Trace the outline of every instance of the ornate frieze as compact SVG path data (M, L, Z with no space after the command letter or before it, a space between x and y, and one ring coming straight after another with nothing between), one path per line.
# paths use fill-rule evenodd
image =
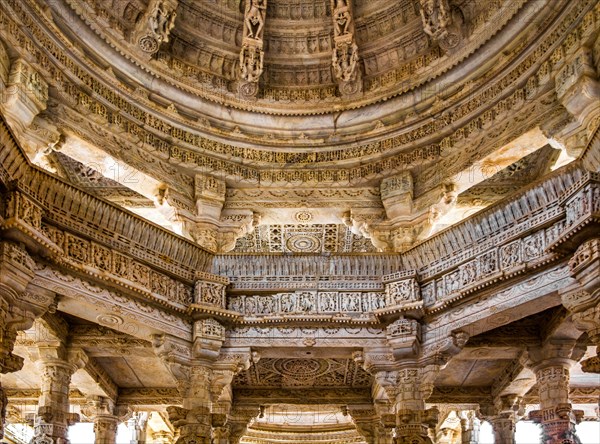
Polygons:
M119 405L130 406L147 406L162 405L181 404L181 398L179 393L176 388L120 388L118 401Z
M385 308L385 297L383 293L369 292L307 291L297 291L292 293L281 293L271 296L237 296L229 297L227 301L228 309L243 314L248 318L293 315L298 316L324 314L330 315L339 314L344 314L348 316L369 314L374 311Z
M579 180L571 185L562 195L559 202L566 212L566 217L562 233L549 245L549 249L570 250L582 240L589 236L593 236L598 227L600 218L600 174L593 172L586 172Z
M477 304L465 305L452 309L446 310L428 321L425 336L428 343L430 339L435 344L437 339L436 334L468 327L470 335L474 336L484 329L489 329L489 325L483 325L486 319L494 319L495 325L500 326L510 322L510 315L501 315L504 311L547 295L554 291L561 290L573 282L569 277L568 268L562 265L558 265L514 284L509 288L498 291L486 292L479 296ZM550 301L546 301L544 307L550 308L556 304ZM538 311L542 306L541 299ZM523 313L517 316L522 317Z
M225 308L225 289L227 284L222 282L213 282L201 280L197 280L194 289L194 303L196 304L213 306L219 308Z
M421 301L421 296L419 283L418 283L416 278L412 277L413 278L399 280L386 283L386 307L403 306L416 306L417 303Z
M371 386L372 377L350 359L307 359L285 358L279 359L263 358L258 362L254 364L244 372L240 373L233 381L234 388L254 387L259 388L269 387L276 388L325 388L340 387L367 388Z
M95 276L101 280L107 280L124 286L146 295L149 299L171 304L174 309L185 310L193 301L191 288L187 285L153 269L113 249L63 231L45 223L41 229L64 254L59 262L87 272L94 272Z
M233 252L256 253L363 253L376 251L370 240L355 232L353 228L340 223L316 224L307 224L303 222L311 222L313 215L311 211L297 211L294 217L299 224L262 224L256 227L253 232L239 239ZM271 212L276 218L278 212Z
M205 16L210 15L204 8L183 8L182 15L186 17L181 26L192 30L203 29L212 41L207 45L202 35L196 35L183 39L173 39L179 44L177 49L165 50L163 56L168 66L155 71L169 80L176 76L178 82L185 82L188 89L199 92L198 83L212 87L203 89L200 93L214 100L211 90L217 85L225 90L232 63L231 58L220 54L224 52L231 52L230 45L234 45L239 35L230 19L236 8L229 5L223 7L230 11L222 17L213 17L208 21ZM373 73L374 83L384 83L388 88L388 93L396 89L398 85L412 80L410 74L420 67L424 76L429 73L424 68L440 58L440 54L434 55L427 54L428 58L427 62L414 63L414 55L423 52L423 47L428 47L423 42L423 33L406 35L405 26L390 29L390 23L401 23L412 30L411 24L419 19L415 8L407 2L401 2L397 5L386 5L363 17L358 29L361 41L388 39L401 43L402 55L395 58L386 54L379 48L371 48L371 60L379 59L379 69ZM500 30L522 5L522 1L516 6L495 0L483 6L469 8L474 24L479 32L471 43L472 48L464 53L470 54L484 43L493 33L488 34L489 28ZM107 23L102 14L96 16L74 2L70 2L71 7L103 38L115 37L101 27ZM300 4L288 8L276 5L275 8L284 8L288 13L278 17L286 17L294 22L300 17L312 17L316 10L323 10L325 6L318 3L313 5L303 5L299 12ZM402 66L404 72L403 81L390 82L389 67L397 65L399 60L404 62ZM290 99L297 100L294 93L290 98L289 89L281 88L271 88L275 100L283 102ZM108 15L117 15L113 21L122 26L134 16L136 7L131 7L127 14L128 19L111 10ZM315 47L315 42L308 41L303 45L290 45L301 57ZM311 97L319 97L322 88L312 88L307 91L300 91ZM324 103L332 101L336 91L332 91L323 98ZM121 46L119 39L107 39L112 45ZM245 106L233 96L228 98L239 106ZM283 37L275 42L285 45L288 41ZM276 46L269 41L269 48ZM297 28L296 23L291 26Z
M41 286L64 296L61 305L68 306L71 302L80 307L86 305L97 309L88 313L78 312L80 316L91 315L91 320L108 327L135 336L141 336L146 340L148 332L163 332L183 337L191 337L191 326L189 322L162 308L134 300L124 295L95 285L81 279L63 273L48 266L40 266L36 271L36 277L35 282ZM114 314L114 306L120 306L119 314ZM98 308L105 313L96 315Z
M285 327L281 326L275 327L250 326L246 327L228 328L224 346L229 347L250 347L254 346L275 347L312 346L317 347L387 347L385 333L379 328L351 327Z
M452 113L454 114L451 116L455 117L453 116L457 114L456 113ZM504 88L501 89L504 90Z
M32 248L41 248L52 253L57 253L61 250L49 240L44 232L42 226L42 217L45 211L40 204L22 191L14 191L7 193L4 197L4 220L1 221L0 226L3 230L6 238L11 238L18 242L23 242Z

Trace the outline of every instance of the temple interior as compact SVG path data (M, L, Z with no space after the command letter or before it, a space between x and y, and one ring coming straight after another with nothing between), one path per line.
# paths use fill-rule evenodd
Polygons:
M600 435L600 0L1 0L0 15L0 443L21 444L598 444Z

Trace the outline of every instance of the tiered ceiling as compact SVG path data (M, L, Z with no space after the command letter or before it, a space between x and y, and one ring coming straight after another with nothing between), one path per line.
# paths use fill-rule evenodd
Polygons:
M593 7L593 2L546 1L453 1L235 0L193 1L189 0L73 1L14 0L7 3L9 22L33 31L31 41L39 56L27 61L48 86L47 100L29 120L14 109L3 110L32 160L69 181L191 239L215 252L344 252L403 251L578 156L577 146L568 150L553 137L573 121L557 96L551 73L563 48L557 44L571 32L571 26ZM6 27L2 34L8 59L16 59L24 42ZM524 165L539 165L534 172L512 174ZM33 121L37 132L22 130Z

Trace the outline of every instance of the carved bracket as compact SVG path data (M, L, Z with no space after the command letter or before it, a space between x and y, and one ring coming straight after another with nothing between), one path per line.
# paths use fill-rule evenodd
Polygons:
M334 33L334 47L332 53L332 66L334 75L338 82L338 88L342 96L352 96L362 92L362 78L359 63L358 47L355 40L355 28L353 14L352 0L332 0L332 14Z
M158 51L161 43L168 42L170 33L173 28L177 14L176 10L178 5L178 0L151 0L145 13L139 21L136 26L137 31L134 35L136 43L142 51L151 55Z
M263 36L266 16L267 0L246 0L246 4L244 14L243 35L242 46L240 53L240 72L239 70L240 81L238 87L238 91L243 98L250 99L255 98L258 93L258 82L263 72L264 66Z

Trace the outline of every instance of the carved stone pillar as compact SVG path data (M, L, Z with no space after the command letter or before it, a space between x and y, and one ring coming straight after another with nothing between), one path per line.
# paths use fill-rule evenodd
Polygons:
M25 308L17 305L25 289L34 275L34 263L25 250L15 244L3 241L0 245L0 372L5 373L17 371L23 366L23 358L13 355L12 353L18 331L30 328L34 319L34 314L29 312Z
M490 419L490 422L493 428L494 438L494 442L506 444L515 444L515 420L514 416L510 415L499 415Z
M535 374L539 392L540 410L530 412L529 416L532 420L541 424L543 429L542 444L574 444L579 442L575 434L575 426L580 420L583 412L573 410L569 400L570 367L575 363L571 358L574 342L554 343L546 344L542 349L530 350L532 361L531 367Z
M0 416L1 414L0 423L0 438L1 440L4 436L4 425L7 414L8 399L4 391L0 385Z
M67 435L68 427L79 420L79 415L69 413L69 387L71 377L76 370L85 366L86 356L78 352L67 354L63 347L40 347L39 351L40 355L36 362L42 375L41 382L41 393L38 403L38 411L34 426L34 437L30 444L46 444L49 439L57 443L68 443Z
M412 367L404 368L398 371L398 392L396 398L396 411L397 415L396 432L396 444L411 444L415 442L426 444L433 444L428 429L435 427L438 421L438 412L437 408L425 409L425 400L430 396L433 390L433 376L436 372L432 365L424 368L420 367Z
M136 412L131 415L127 422L128 428L131 434L130 444L146 444L146 431L148 416L148 412Z
M382 435L385 435L382 422L374 407L372 406L352 406L348 407L347 412L351 416L358 431L364 438L368 444L381 444L385 442L382 438Z
M229 444L239 444L241 439L247 431L248 427L259 414L261 410L257 407L249 406L236 406L234 405L228 418L229 430Z
M493 428L495 438L495 442L499 442L509 444L514 444L515 440L515 429L516 423L519 419L519 413L521 410L521 397L517 395L504 395L495 399L494 406L491 407L492 413L489 420Z
M583 372L600 373L600 238L594 238L583 243L578 249L569 263L572 275L580 282L581 288L562 295L562 303L573 314L572 318L578 329L587 333L589 340L597 347L596 356L590 358L581 362Z
M117 427L119 422L118 418L114 413L115 407L113 401L107 398L99 396L94 396L89 399L87 405L82 408L82 414L94 423L95 444L115 444L116 440Z
M212 444L229 444L229 426L224 424L223 426L213 427Z
M463 411L460 416L461 416L461 444L479 444L479 439L480 427L481 423L479 419L473 411L469 411L465 412Z
M207 365L191 365L171 364L171 371L176 378L179 390L183 399L183 407L171 406L167 408L169 419L178 434L176 444L210 444L212 435L211 410L211 401L210 390L212 379L212 370Z
M25 250L16 244L9 242L0 242L0 374L8 373L20 370L23 365L23 358L12 354L18 331L28 330L33 324L34 319L48 309L54 299L54 295L49 292L37 294L24 292L33 277L35 264ZM0 439L3 435L4 425L7 403L0 383Z

